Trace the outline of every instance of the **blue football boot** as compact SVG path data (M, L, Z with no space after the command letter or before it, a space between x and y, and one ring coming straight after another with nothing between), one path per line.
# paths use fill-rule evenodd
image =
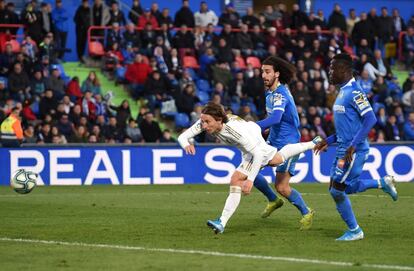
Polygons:
M340 237L335 240L337 241L353 241L360 240L364 238L364 234L361 228L358 225L357 229L353 230L348 230Z
M214 230L215 234L221 233L220 234L224 232L224 227L221 223L221 220L219 219L215 219L217 220L208 220L207 222L207 226Z
M389 175L386 176L380 179L381 185L382 190L386 193L389 194L394 201L397 201L398 197L398 194L395 185L395 180L393 176Z

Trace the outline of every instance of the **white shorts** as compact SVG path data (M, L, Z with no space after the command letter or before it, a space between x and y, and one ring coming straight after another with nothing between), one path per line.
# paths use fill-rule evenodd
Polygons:
M242 156L242 161L236 170L245 175L246 175L248 180L254 181L262 167L267 166L269 162L273 159L277 152L277 148L274 147L267 144L261 144L253 149L253 151L249 153L244 153Z

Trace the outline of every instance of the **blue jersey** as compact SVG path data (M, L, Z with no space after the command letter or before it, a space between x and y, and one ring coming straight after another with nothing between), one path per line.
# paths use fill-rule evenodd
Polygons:
M334 122L336 130L337 142L339 146L338 151L344 151L349 147L353 139L362 126L362 116L373 109L372 108L367 98L365 93L353 77L348 83L341 87L338 95L333 106ZM356 146L356 151L366 151L370 148L366 138Z
M286 144L299 142L300 138L299 126L300 124L297 109L295 105L294 100L290 92L287 87L283 85L279 85L274 91L267 91L266 96L266 109L268 115L272 114L275 110L279 110L283 112L282 118L278 124L275 124L270 127L270 133L268 139L271 145L279 149L286 145Z

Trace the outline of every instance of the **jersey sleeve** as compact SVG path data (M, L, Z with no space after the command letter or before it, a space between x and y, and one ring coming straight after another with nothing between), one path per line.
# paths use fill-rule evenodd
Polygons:
M284 112L287 104L287 99L284 94L280 93L275 93L274 95L273 93L273 98L272 105L270 105L270 108L272 108L272 112L279 111L277 110Z
M203 132L202 126L201 124L201 120L196 121L191 127L182 133L178 138L178 142L183 149L191 144L190 141L190 140L202 132Z
M353 90L350 99L350 103L353 108L355 108L361 117L365 115L367 112L372 111L372 108L367 98L365 93L361 90Z

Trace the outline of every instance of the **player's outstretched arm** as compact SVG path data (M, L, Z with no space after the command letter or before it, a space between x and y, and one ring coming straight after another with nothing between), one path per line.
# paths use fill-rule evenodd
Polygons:
M194 145L194 137L201 133L202 131L201 122L199 119L198 121L194 123L191 127L182 133L178 138L178 142L183 149L185 150L186 154L193 155L196 153Z

